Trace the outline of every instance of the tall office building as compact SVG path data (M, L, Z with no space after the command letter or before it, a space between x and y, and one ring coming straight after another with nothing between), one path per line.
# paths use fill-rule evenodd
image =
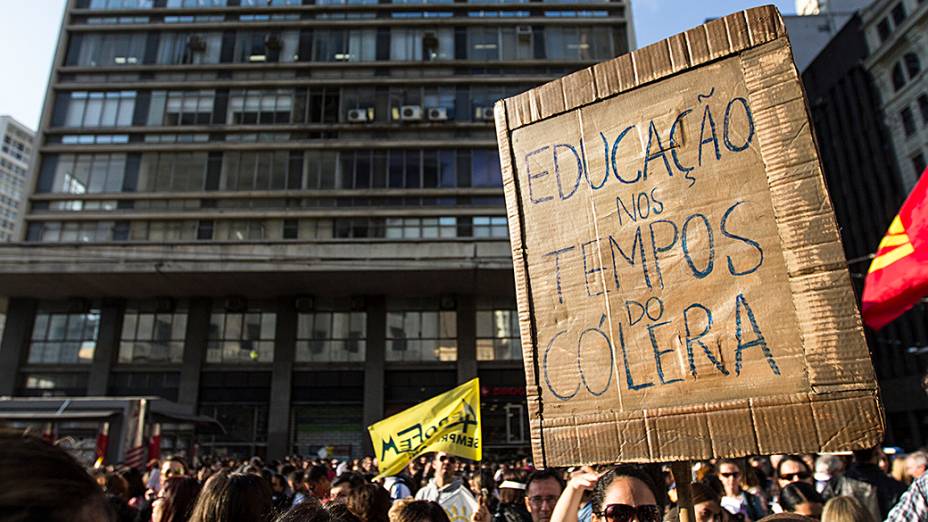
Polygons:
M165 452L190 450L275 456L332 445L335 455L358 455L365 449L366 425L478 375L482 379L485 452L512 451L529 446L511 264L492 112L493 101L630 50L633 40L628 1L342 0L69 0L41 123L38 164L21 243L0 249L0 288L10 299L0 351L0 396L158 396L220 420L228 433L205 436L181 421L161 425ZM94 436L99 419L85 419L66 425L70 432Z
M30 129L9 116L3 115L0 119L0 136L2 140L0 147L0 241L10 241L18 231L17 226L21 219L21 213L20 208L26 188L29 169L32 162L34 132Z
M928 81L928 75L925 71L928 60L928 4L924 0L876 0L862 15L870 54L866 61L866 66L876 81L881 98L884 120L889 129L904 186L907 191L911 189L928 163Z
M842 238L852 282L859 298L871 258L907 194L900 180L888 128L883 124L880 97L873 80L865 66L868 50L861 16L857 13L842 29L802 74L817 138L825 177ZM917 306L879 332L868 331L868 341L886 412L887 425L886 444L908 448L922 447L928 435L928 397L922 389L922 379L926 369L928 338L928 306Z
M804 16L833 13L844 14L851 14L868 6L874 0L796 0L796 14Z

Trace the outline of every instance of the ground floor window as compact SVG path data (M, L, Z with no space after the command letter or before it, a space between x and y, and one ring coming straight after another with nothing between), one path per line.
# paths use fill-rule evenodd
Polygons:
M364 456L363 443L367 433L363 421L363 404L300 404L292 406L292 446L295 453L303 455L316 455L328 458L355 457Z

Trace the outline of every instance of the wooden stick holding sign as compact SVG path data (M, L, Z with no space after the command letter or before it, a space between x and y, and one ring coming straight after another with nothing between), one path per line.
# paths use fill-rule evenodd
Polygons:
M835 452L876 446L883 438L883 416L871 363L808 116L804 93L781 16L774 6L765 6L729 15L647 47L576 72L495 104L495 115L517 295L534 463L541 468L599 463L688 461L759 454ZM686 462L677 463L681 501L688 503ZM801 418L816 424L802 430L779 430Z
M691 485L692 479L692 466L690 461L679 461L671 464L671 470L675 481L677 496L677 503L680 522L696 522Z

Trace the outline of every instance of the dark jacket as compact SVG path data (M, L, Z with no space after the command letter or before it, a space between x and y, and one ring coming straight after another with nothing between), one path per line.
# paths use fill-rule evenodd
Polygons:
M881 519L885 519L891 509L899 500L906 489L905 485L886 474L881 471L877 465L873 464L864 464L854 463L845 474L846 477L867 483L876 487Z
M881 520L886 517L881 515L880 506L876 486L847 476L840 475L832 478L827 482L823 491L821 492L823 497L826 501L839 496L851 496L858 500L865 509L870 513L874 520Z
M511 504L500 504L493 517L493 522L531 522L532 520L530 515L524 506L517 503Z

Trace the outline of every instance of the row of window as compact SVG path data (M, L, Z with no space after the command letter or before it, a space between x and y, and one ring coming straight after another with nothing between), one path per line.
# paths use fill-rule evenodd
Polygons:
M466 60L603 60L626 51L625 36L612 28L595 26L525 26L508 27L329 29L309 29L274 32L253 31L193 33L178 32L92 33L76 33L71 36L65 65L94 67L151 64L171 65L176 64L335 62Z
M442 306L439 299L388 299L386 317L386 361L455 361L457 357L457 311ZM319 300L311 310L298 312L295 362L360 362L365 360L367 343L366 312L354 309L347 300ZM123 315L118 355L119 363L157 363L178 364L182 362L188 322L187 303L182 301L168 308L148 301L129 303ZM272 309L259 306L242 306L230 311L222 300L213 302L208 328L206 358L207 364L273 363L276 332L276 315ZM27 358L29 364L87 364L92 361L100 326L100 311L96 307L77 312L52 306L40 308L36 315ZM476 313L477 360L521 360L517 314L511 301L479 299Z
M251 124L413 122L470 121L493 121L492 105L498 100L526 90L528 86L504 87L427 87L391 88L384 92L371 88L321 88L172 91L74 91L57 94L52 119L52 126L82 128L144 126L174 126L224 124L246 125Z
M493 188L503 186L497 150L484 149L407 149L334 151L321 149L300 151L247 151L123 154L50 154L44 155L36 192L74 194L132 192L249 191L394 188L401 189L484 187Z
M895 63L892 70L892 82L894 91L898 91L909 82L914 80L921 71L921 63L918 55L914 52L909 52L904 54L903 58Z
M118 9L186 8L231 7L237 6L248 7L268 7L314 5L377 5L379 0L78 0L76 8L97 10ZM391 0L392 4L437 5L444 5L453 4L455 0ZM529 3L529 0L468 0L468 3L505 4L516 4ZM547 3L581 3L581 0L543 0ZM611 0L593 0L605 3ZM589 3L589 0L583 0L583 3Z
M7 158L0 157L0 170L8 172L14 174L19 177L23 177L27 174L28 170L6 159Z
M204 220L102 221L61 222L53 221L33 222L28 225L26 241L35 242L89 242L134 241L160 242L169 241L253 241L278 240L381 239L404 240L465 238L484 239L506 239L508 235L507 219L503 216L446 216L440 217L301 219Z
M876 25L877 34L881 43L886 42L889 38L893 30L903 25L908 14L904 1L900 0L891 9L889 15L882 18ZM917 0L920 3L925 0Z

